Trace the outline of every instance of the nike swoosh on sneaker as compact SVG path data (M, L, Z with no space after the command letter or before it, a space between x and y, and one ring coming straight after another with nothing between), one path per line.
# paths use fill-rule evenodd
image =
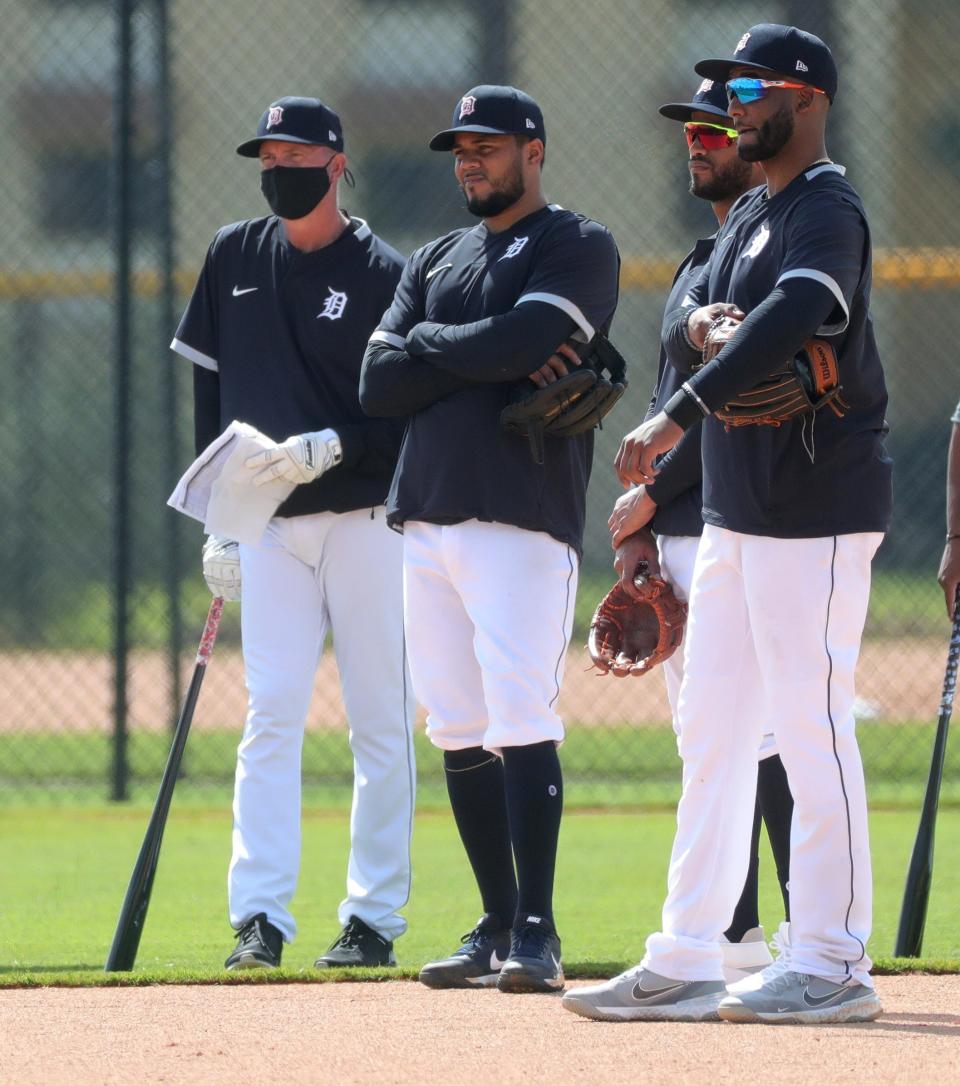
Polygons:
M236 297L258 290L259 288L255 286L253 287L240 289L237 285L235 285L231 294Z
M428 271L424 280L428 280L437 274L445 270L453 267L453 263L448 263L439 266Z
M654 997L669 994L670 992L677 991L685 986L686 982L679 983L665 987L661 989L650 990L643 988L639 980L635 985L632 991L633 998L640 1001Z
M496 950L491 953L490 964L491 971L500 971L505 963L506 959L500 959Z
M815 1008L826 1005L840 997L843 993L845 989L841 988L839 990L822 997L811 996L808 990L804 989L803 997L804 1003L808 1006Z

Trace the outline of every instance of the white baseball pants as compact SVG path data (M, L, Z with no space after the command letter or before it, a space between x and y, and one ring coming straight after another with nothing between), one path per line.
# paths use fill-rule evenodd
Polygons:
M473 520L448 526L408 521L404 527L404 600L410 670L417 698L428 711L427 734L436 747L453 750L481 746L493 751L551 740L562 742L565 730L556 709L573 618L579 566L573 549L546 534L502 524Z
M756 784L757 751L763 719L771 722L795 802L791 856L791 969L832 980L871 984L866 946L872 922L872 883L864 779L853 719L854 676L869 597L871 560L883 537L878 533L787 540L745 535L707 525L698 550L686 639L685 673L679 696L680 751L684 761L683 782L661 931L649 937L643 964L657 973L681 980L723 978L718 939L729 923L746 875Z
M328 513L272 520L260 544L240 546L242 639L249 709L237 763L234 800L233 852L228 878L230 920L235 928L260 911L292 942L297 928L288 906L295 892L300 863L301 755L305 722L326 634L332 629L354 763L354 786L346 895L337 912L342 925L354 914L389 940L403 933L407 923L398 911L408 900L415 773L412 739L414 703L406 668L402 613L402 539L386 526L383 507L340 514Z
M696 558L701 537L659 535L656 539L662 576L671 584L678 599L689 602ZM677 705L684 672L684 659L686 648L686 637L680 648L662 664L674 730L678 733ZM777 753L776 742L772 731L764 731L758 757L762 760Z

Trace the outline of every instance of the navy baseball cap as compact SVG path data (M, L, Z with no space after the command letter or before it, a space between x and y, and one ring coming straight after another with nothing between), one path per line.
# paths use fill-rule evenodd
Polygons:
M762 23L751 27L740 39L731 57L702 60L694 66L698 74L723 84L729 79L731 68L742 65L784 75L822 90L832 102L837 91L838 77L836 65L830 49L819 37L795 27L778 24Z
M481 85L470 89L458 102L453 112L451 128L438 133L429 141L429 149L437 151L448 151L453 148L456 134L462 132L524 135L545 141L545 129L542 112L536 102L528 94L511 86Z
M662 105L659 109L659 113L668 119L686 122L691 120L693 112L701 112L715 115L729 120L728 107L728 99L724 83L705 78L700 84L691 101L681 103L675 102Z
M274 101L263 113L258 124L256 137L239 145L236 150L240 156L257 158L260 144L266 140L327 146L337 151L344 151L344 142L341 121L337 114L318 99L314 98L287 96Z

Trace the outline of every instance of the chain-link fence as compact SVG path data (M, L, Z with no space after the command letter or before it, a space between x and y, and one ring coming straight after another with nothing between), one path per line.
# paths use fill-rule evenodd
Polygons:
M679 773L661 678L617 682L586 673L582 648L585 616L612 578L606 519L618 489L610 464L620 435L643 414L655 374L661 309L673 270L694 239L715 229L709 205L690 197L680 127L657 116L661 102L686 99L698 83L692 63L731 47L755 21L795 22L831 43L842 75L827 146L866 200L876 247L874 314L890 388L890 449L896 461L896 522L879 555L859 679L860 732L874 801L914 798L924 779L946 648L946 625L934 575L943 539L943 486L948 417L960 390L949 322L960 299L960 124L955 107L960 8L953 0L817 0L769 3L599 0L588 6L557 0L341 0L205 5L173 0L0 0L8 47L0 79L0 152L6 165L0 312L0 796L17 801L61 795L122 798L156 783L209 598L199 573L200 529L165 508L165 498L191 457L189 366L166 348L213 231L223 223L264 213L255 165L233 154L270 100L285 94L319 95L341 113L357 189L340 192L346 205L404 253L466 220L449 161L424 146L466 88L481 82L513 82L543 105L550 140L545 178L550 198L607 223L623 253L622 297L612 336L633 365L628 396L598 440L578 616L562 706L570 731L565 757L572 801L666 800L676 794ZM229 784L245 708L237 615L227 617L195 721L182 791ZM323 659L309 724L304 765L309 788L339 788L350 780L351 766L334 663ZM421 748L420 779L436 783L438 759ZM945 798L960 798L955 755Z

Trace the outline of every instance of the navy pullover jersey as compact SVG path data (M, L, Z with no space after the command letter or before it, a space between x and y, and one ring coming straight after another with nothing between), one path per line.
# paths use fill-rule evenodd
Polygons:
M198 281L171 346L190 361L218 374L220 390L220 432L234 419L249 423L277 442L297 434L331 428L341 437L343 461L312 483L297 486L276 515L293 516L326 511L342 512L383 504L392 478L403 429L402 421L369 419L360 409L358 387L362 360L368 338L392 298L404 264L402 256L376 236L362 220L355 219L333 243L315 252L301 252L288 242L281 220L273 215L224 226L213 239Z
M778 285L791 278L808 278L823 284L834 295L835 305L823 326L808 332L828 339L837 354L843 398L851 408L841 419L828 407L778 426L751 425L728 429L712 415L703 424L703 521L741 533L784 538L801 538L887 530L891 511L891 462L885 451L887 390L869 313L872 270L870 234L862 202L837 165L829 164L809 168L771 198L762 186L738 199L717 237L712 258L688 298L690 304L730 301L749 315ZM689 380L709 404L717 405L719 369L711 364ZM770 358L770 373L780 368L782 360ZM729 348L732 375L737 340ZM744 389L726 388L724 399Z
M387 505L389 524L398 526L408 519L448 524L474 519L545 532L581 552L585 513L585 494L592 464L593 432L574 437L546 439L544 465L533 463L527 439L503 431L498 420L516 382L492 380L488 377L446 396L410 416ZM415 252L408 262L393 301L371 340L403 351L407 333L420 322L460 325L503 314L529 302L547 303L565 312L575 325L574 340L587 343L597 331L607 332L618 301L619 253L608 229L583 216L552 205L532 213L501 233L491 232L484 223L447 234ZM547 360L531 360L530 373Z
M650 526L658 535L679 536L698 536L703 532L702 505L701 426L697 423L687 430L675 448L659 460L658 466L660 473L652 484L647 485L647 493L658 506ZM716 235L699 241L678 267L664 310L666 314L675 311L699 277L713 250ZM657 384L646 417L657 414L678 390L686 377L668 363L665 347L661 342Z

